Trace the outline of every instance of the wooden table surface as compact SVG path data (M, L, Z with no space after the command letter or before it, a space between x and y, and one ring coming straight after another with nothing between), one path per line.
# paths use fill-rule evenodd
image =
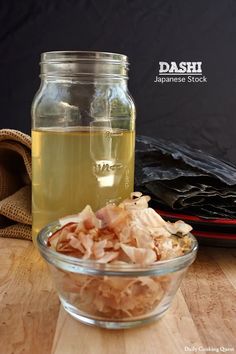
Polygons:
M0 239L0 354L147 354L212 353L221 352L236 353L236 313L235 308L236 298L235 294L236 282L236 249L230 249L201 247L195 263L190 268L170 308L162 319L151 324L136 329L113 331L91 327L81 324L66 314L60 305L46 266L30 241L7 239Z

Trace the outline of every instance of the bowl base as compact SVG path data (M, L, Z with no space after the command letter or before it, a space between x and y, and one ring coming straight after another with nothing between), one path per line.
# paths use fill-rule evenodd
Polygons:
M116 321L102 320L88 317L88 316L81 315L75 308L67 304L63 301L62 300L62 304L66 312L71 316L80 322L87 325L104 328L107 329L117 330L122 329L127 329L142 326L146 324L148 324L161 318L167 310L169 306L162 308L162 311L157 314L151 316L143 319L139 319L130 321L127 320L123 321Z

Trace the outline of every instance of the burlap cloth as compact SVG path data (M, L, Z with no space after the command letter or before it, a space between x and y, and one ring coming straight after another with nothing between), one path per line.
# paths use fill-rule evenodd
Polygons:
M2 129L0 132L0 237L19 238L31 240L31 226L32 222L31 211L31 178L32 174L31 159L31 138L27 135L19 131L7 129Z

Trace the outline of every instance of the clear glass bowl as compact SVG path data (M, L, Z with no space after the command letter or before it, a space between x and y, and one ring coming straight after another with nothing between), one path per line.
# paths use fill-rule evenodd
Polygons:
M190 251L183 256L168 260L160 261L155 264L145 266L141 266L136 264L103 264L90 260L84 260L62 254L55 251L47 246L47 240L56 230L60 228L60 224L56 222L48 225L40 232L37 238L37 245L42 256L46 261L48 265L57 289L60 300L66 311L72 316L83 323L111 329L129 328L144 324L154 320L160 318L169 307L173 298L179 287L182 279L188 268L192 264L196 257L198 246L197 242L194 236L190 234L192 241L192 247Z

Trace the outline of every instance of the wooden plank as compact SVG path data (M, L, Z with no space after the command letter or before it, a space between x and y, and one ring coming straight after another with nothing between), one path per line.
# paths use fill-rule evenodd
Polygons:
M229 250L206 248L201 248L196 262L192 265L179 290L171 307L160 321L137 329L113 331L86 326L73 319L61 308L59 313L59 301L44 263L37 252L29 241L0 239L0 344L0 353L7 354L118 354L181 354L189 351L184 348L201 348L201 354L212 352L208 348L218 348L223 347L236 349L235 332L236 325L235 296L235 251Z
M61 308L58 321L57 326L53 347L52 354L73 354L77 353L82 354L94 354L96 351L96 354L124 354L126 353L124 345L123 330L117 331L106 330L88 326L80 323L74 319L70 316Z
M1 253L1 258L0 263L3 268L6 264L7 271L1 273L0 287L2 291L2 295L0 307L1 316L0 323L0 333L2 353L7 354L50 354L56 322L58 316L59 302L55 290L53 290L51 281L49 278L46 266L33 246L31 242L19 240L6 240L1 239L1 246L6 250Z
M28 242L14 242L14 240L0 238L0 251L1 249L0 256L0 301L2 301L2 298L5 293L5 296L11 283L11 276L17 269L17 264L16 259L18 259L28 245Z
M170 308L165 314L162 319L151 325L143 327L141 330L139 328L132 330L132 334L128 331L125 332L125 336L127 353L136 353L155 354L159 353L168 354L166 353L183 354L185 351L185 346L201 346L202 344L196 327L189 312L182 294L179 290ZM203 350L202 354L206 354Z
M179 291L171 308L161 320L149 325L134 329L114 331L90 327L79 323L74 320L61 309L56 331L52 354L75 354L77 349L80 354L94 354L96 349L96 354L126 354L135 353L156 354L161 347L161 353L168 353L183 354L185 346L198 346L202 345L200 338L182 295ZM206 352L202 351L203 354Z
M211 248L204 248L200 249L197 260L192 266L187 276L184 280L181 287L185 300L192 315L192 317L197 328L201 339L204 344L204 347L216 347L220 348L221 346L230 347L236 347L235 331L236 327L235 289L226 277L223 271L211 256ZM224 251L225 262L227 262L228 253Z
M211 248L210 250L209 248L209 253L214 260L219 266L222 270L227 278L236 290L236 248L229 248L225 249L221 248Z

